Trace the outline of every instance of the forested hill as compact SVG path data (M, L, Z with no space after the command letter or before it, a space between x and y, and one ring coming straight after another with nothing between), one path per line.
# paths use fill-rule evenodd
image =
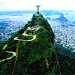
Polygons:
M60 75L59 65L58 62L56 54L56 52L54 44L54 34L50 26L50 25L46 19L40 14L33 14L33 18L32 16L31 21L28 21L28 22L22 29L17 32L10 38L5 42L0 45L0 74L3 75Z

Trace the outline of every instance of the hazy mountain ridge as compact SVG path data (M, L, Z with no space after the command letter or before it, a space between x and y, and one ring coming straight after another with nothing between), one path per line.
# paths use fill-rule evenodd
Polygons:
M59 18L53 19L59 21L60 22L64 22L62 23L67 22L69 21L64 17L64 16L62 13Z

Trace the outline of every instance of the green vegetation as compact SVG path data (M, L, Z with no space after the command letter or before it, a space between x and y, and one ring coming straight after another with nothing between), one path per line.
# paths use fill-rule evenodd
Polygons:
M0 58L1 60L5 58L7 58L8 53L3 51L0 51Z
M2 62L0 64L0 74L3 75L12 75L13 65L14 67L14 61L15 57L14 56L11 60Z
M40 75L57 75L57 68L54 66L57 66L57 62L56 53L54 45L54 34L47 20L45 20L45 19L40 13L37 17L36 14L34 14L30 22L29 20L28 22L25 26L24 28L17 32L6 41L5 44L7 44L7 47L3 50L12 51L16 52L16 59L15 57L11 59L12 60L6 62L5 65L4 64L4 61L1 66L0 73L2 75L37 75L35 74ZM36 39L31 41L23 41L21 40L19 41L13 39L16 37L20 38L18 39L30 40L34 37L30 36L25 36L21 35L25 32L27 33L25 34L31 35L29 34L34 35L36 35ZM36 30L30 31L32 30L27 30L28 27L32 27L32 29L34 25L36 29L39 27L36 27L37 25L40 26L40 29L35 31ZM11 68L9 71L10 66ZM4 73L1 72L5 71L4 72ZM3 68L3 64L4 66ZM10 64L12 65L9 65Z
M65 48L62 46L57 44L56 46L57 48L58 53L57 51L57 53L60 67L61 74L64 75L75 75L75 53L70 51L73 51L71 50L70 50L66 48ZM60 51L59 52L59 50L60 50Z
M30 40L34 37L32 36L28 36L20 35L19 34L18 39L29 40Z

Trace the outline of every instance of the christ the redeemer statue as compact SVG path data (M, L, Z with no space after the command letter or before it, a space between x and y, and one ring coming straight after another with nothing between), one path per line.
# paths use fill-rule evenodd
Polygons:
M36 5L37 9L37 14L39 14L39 9L40 5Z

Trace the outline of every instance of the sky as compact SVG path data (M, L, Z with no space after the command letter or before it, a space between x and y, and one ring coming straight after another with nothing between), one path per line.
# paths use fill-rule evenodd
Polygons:
M36 5L41 5L40 9L54 9L59 10L57 9L62 10L75 10L75 0L0 0L0 11L8 11L21 10L36 10L35 4Z

